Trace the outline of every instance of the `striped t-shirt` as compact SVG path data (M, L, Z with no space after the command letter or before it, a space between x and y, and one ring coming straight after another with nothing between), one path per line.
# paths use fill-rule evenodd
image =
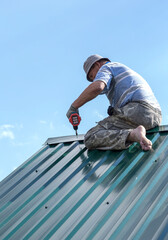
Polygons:
M156 108L160 109L160 108L159 104L150 87L146 81L137 73L128 67L120 63L114 62L109 62L105 64L99 69L99 70L94 80L94 82L99 80L104 82L106 85L104 89L101 93L102 94L106 94L106 95L109 100L111 106L120 108L130 102L140 102L142 101L147 103L151 105Z

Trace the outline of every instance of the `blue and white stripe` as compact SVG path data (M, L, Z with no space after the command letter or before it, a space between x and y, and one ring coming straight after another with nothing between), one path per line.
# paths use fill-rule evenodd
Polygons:
M137 73L123 64L115 62L116 63L109 62L101 67L98 72L96 76L94 81L103 81L106 85L105 89L103 90L101 94L106 94L106 95L109 100L110 104L114 107L122 107L129 102L136 101L141 101L146 102L156 108L160 109L160 106L151 89L147 82Z

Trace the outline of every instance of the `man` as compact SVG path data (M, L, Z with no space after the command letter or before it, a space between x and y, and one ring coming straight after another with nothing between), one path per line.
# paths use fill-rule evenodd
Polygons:
M72 104L67 113L68 119L72 113L79 113L79 108L87 102L95 98L100 94L105 94L109 100L110 106L108 110L109 116L100 122L86 133L84 140L85 144L88 149L113 150L127 149L133 142L139 142L143 151L150 150L152 147L152 143L146 136L146 130L156 127L161 123L162 116L160 107L151 89L146 81L137 73L123 64L115 62L112 62L108 59L96 54L97 55L91 55L85 62L83 67L88 81L92 82Z

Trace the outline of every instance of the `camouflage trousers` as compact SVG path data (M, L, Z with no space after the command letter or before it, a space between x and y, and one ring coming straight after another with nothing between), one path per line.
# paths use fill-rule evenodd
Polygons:
M162 116L160 110L154 108L148 104L143 102L140 103L136 102L131 102L121 108L114 109L112 116L108 116L108 117L101 121L94 127L89 130L84 137L84 141L85 145L88 149L112 150L119 150L128 148L132 143L128 142L127 138L131 131L140 125L144 126L146 130L153 128L157 126L161 123Z

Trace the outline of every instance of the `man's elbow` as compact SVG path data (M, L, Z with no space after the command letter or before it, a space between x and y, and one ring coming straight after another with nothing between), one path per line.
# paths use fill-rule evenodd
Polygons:
M101 93L104 89L105 87L105 83L102 81L97 81L92 83L94 88L95 92Z

